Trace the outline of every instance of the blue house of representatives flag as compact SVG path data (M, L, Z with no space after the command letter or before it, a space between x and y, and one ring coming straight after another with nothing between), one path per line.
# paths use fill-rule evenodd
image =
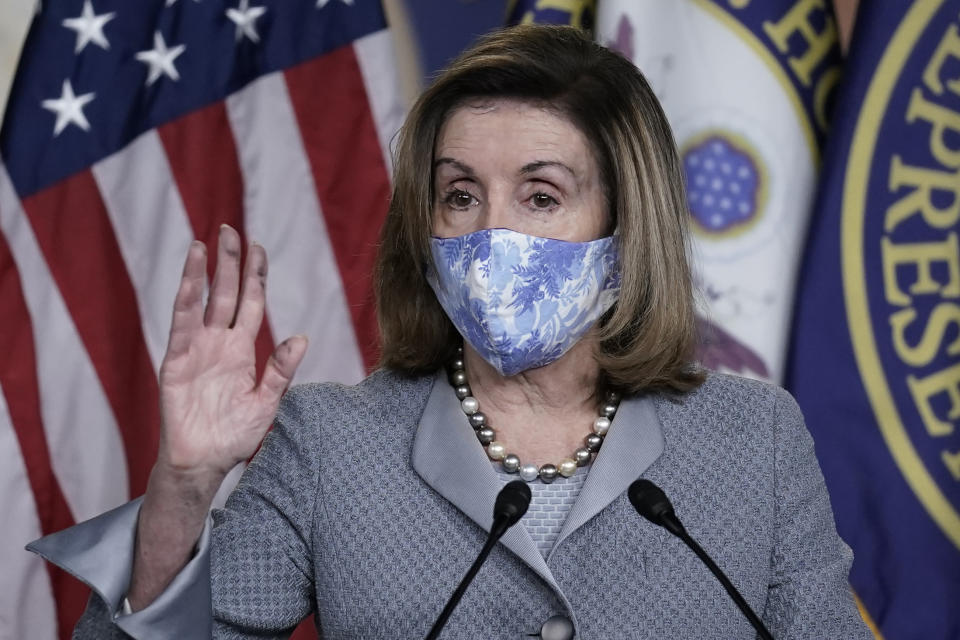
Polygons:
M850 582L884 638L960 638L960 274L960 0L876 1L862 1L825 159L825 171L799 291L789 384L805 413L830 490L839 530L856 554Z

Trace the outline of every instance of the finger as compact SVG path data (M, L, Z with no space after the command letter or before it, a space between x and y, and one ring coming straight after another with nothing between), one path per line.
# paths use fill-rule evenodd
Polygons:
M235 325L238 328L248 331L252 334L256 334L263 320L265 301L265 287L267 272L267 260L266 253L263 247L256 243L251 243L247 253L246 263L244 267L244 275Z
M231 227L227 225L221 225L220 229L217 254L217 264L205 314L204 321L207 326L228 327L232 322L236 308L239 283L239 269L241 250L241 244L239 234Z
M279 345L267 362L258 390L261 399L266 403L276 405L292 379L307 349L308 341L305 336L298 335L287 339Z
M207 255L205 245L199 241L193 241L189 247L179 288L175 297L168 349L168 354L175 355L184 352L188 348L191 337L195 331L202 327L203 323L202 295L204 290Z

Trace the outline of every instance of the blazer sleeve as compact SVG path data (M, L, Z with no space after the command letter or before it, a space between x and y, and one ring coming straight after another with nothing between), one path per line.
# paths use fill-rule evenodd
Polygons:
M91 587L92 593L86 609L73 631L73 640L117 640L127 638L139 640L157 640L175 638L186 640L204 640L210 637L210 588L209 569L210 523L208 518L193 558L150 606L128 615L120 614L119 609L128 589L132 571L137 523L142 499L138 499L65 530L29 543L27 548L67 571Z
M292 388L284 397L272 428L222 510L213 510L214 526L212 534L211 581L215 638L285 638L314 608L314 595L312 537L320 454L314 435L320 418L320 385Z
M837 533L827 489L815 455L813 440L806 428L799 407L786 391L777 388L774 408L776 523L773 557L772 582L769 587L763 618L773 636L779 640L820 637L872 640L872 635L859 615L848 580L853 557L850 550Z
M286 638L313 607L312 561L309 542L319 461L316 452L303 444L302 394L293 388L283 399L274 426L222 510L214 510L203 531L193 558L150 607L128 615L118 613L132 575L136 529L142 498L70 528L33 542L26 547L85 582L93 591L88 606L73 632L74 640L118 640L128 638L139 640L208 640L212 638Z

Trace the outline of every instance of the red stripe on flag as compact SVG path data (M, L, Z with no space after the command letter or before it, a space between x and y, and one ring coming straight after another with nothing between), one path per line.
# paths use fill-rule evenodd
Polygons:
M158 389L156 375L145 344L135 292L130 280L102 199L91 172L83 171L23 200L23 206L33 228L35 235L112 408L123 440L129 475L131 497L141 495L145 490L149 473L157 457L159 426Z
M212 250L217 246L220 224L228 224L240 233L244 254L247 246L244 221L243 181L238 155L224 102L220 101L158 128L158 133L163 145L195 236L207 244ZM259 373L274 350L274 340L267 321L261 324L255 345ZM215 261L211 259L208 263L208 272L212 283Z
M42 422L33 331L17 268L5 239L0 234L0 315L3 319L3 329L0 333L0 379L14 431L17 438L36 507L42 534L46 535L72 526L75 522L52 467L50 453ZM57 604L57 618L59 637L63 640L69 639L73 628L83 611L89 594L85 585L51 563L44 563L50 575L54 598Z
M389 204L390 184L361 72L353 47L345 46L331 53L287 70L285 76L291 100L305 145L326 225L338 265L359 347L368 370L372 369L378 358L378 337L371 282L380 228Z

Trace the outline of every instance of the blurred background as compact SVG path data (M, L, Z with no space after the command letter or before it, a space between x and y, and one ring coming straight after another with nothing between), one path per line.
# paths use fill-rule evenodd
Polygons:
M960 638L960 221L960 0L342 0L145 0L134 6L119 0L4 0L0 10L0 411L0 638L67 638L88 594L81 584L22 550L27 541L74 524L141 494L157 448L156 373L165 345L170 309L186 247L193 237L212 243L222 222L265 245L272 260L266 322L257 343L261 363L279 337L306 332L312 345L297 380L357 381L377 363L377 335L369 286L372 261L390 190L391 142L415 96L444 65L483 33L514 22L573 24L633 61L649 79L672 124L686 175L703 341L698 358L712 369L753 377L788 387L803 408L831 494L839 532L856 554L850 580L865 619L878 638ZM294 637L313 638L307 622Z

